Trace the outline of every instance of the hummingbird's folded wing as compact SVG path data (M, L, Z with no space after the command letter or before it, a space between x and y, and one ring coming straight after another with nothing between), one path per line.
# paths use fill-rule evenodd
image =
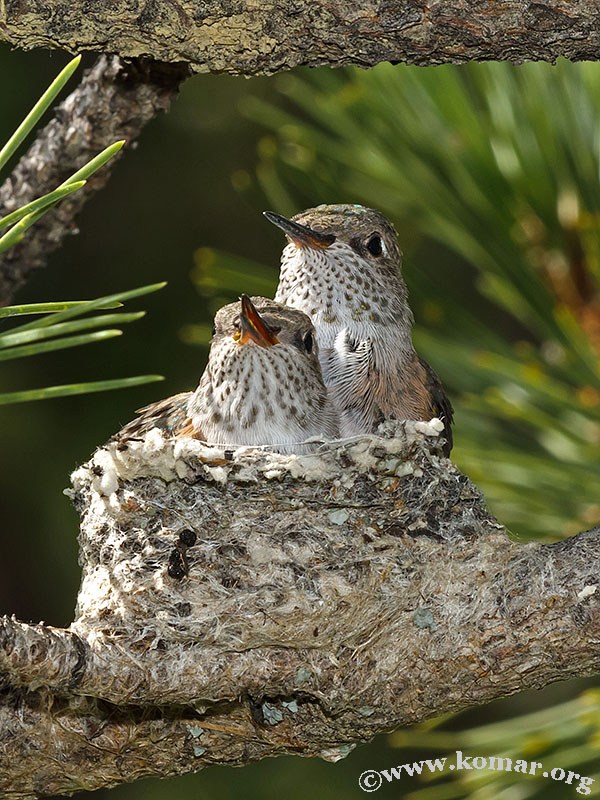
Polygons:
M164 432L167 437L179 437L185 435L191 436L196 434L189 418L187 407L193 392L184 392L154 403L137 410L139 417L126 424L119 432L112 437L110 441L122 441L133 438L142 438L151 428L158 428Z
M424 369L426 376L426 388L430 394L432 416L438 417L444 424L444 436L446 440L443 451L446 456L449 456L453 445L453 438L452 427L454 412L451 402L445 392L440 379L437 374L427 362L419 356L419 361Z

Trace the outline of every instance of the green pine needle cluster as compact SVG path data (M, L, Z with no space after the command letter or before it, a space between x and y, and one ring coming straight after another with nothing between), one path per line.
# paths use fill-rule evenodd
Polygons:
M84 330L131 322L144 316L144 312L95 315L81 319L87 312L120 307L123 301L155 291L166 284L160 283L90 301L72 301L11 306L0 308L0 322L19 316L46 314L46 316L0 332L0 361L6 361L106 340L122 333L120 329L110 328L79 335L71 335ZM0 255L19 242L29 227L61 200L84 186L87 179L99 169L122 148L124 141L118 141L106 148L51 192L0 218L0 232L8 228L0 237ZM70 384L0 394L0 405L63 396L128 387L163 379L155 374L129 378ZM79 64L82 57L78 56L61 71L0 151L0 170L3 168L54 101Z
M77 301L33 304L0 308L0 320L18 316L45 314L39 318L0 333L0 362L30 356L105 340L119 335L123 332L116 327L79 335L71 335L84 330L117 324L121 325L144 317L145 312L100 314L84 317L88 312L122 307L123 302L161 289L167 284L162 282L88 301ZM0 405L63 396L127 387L160 380L162 375L145 375L130 378L80 383L0 394Z

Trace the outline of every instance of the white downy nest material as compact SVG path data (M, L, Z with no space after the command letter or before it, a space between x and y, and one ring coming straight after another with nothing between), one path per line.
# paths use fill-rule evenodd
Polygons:
M353 654L352 671L360 674L360 653L378 640L384 646L386 636L398 638L401 627L423 628L429 636L453 613L440 589L440 582L460 594L461 573L467 585L477 564L465 564L464 554L475 542L501 536L477 490L441 452L441 421L387 423L374 435L325 443L314 454L284 455L261 448L209 446L193 440L166 441L157 429L125 446L106 445L73 474L71 495L81 516L80 557L83 575L73 628L99 654L112 648L149 670L148 683L161 681L164 701L180 698L182 684L193 697L216 699L254 690L268 692L271 673L288 674L287 690L332 695L323 685L325 664L339 664L344 654ZM448 567L428 574L428 560L443 547L447 552Z

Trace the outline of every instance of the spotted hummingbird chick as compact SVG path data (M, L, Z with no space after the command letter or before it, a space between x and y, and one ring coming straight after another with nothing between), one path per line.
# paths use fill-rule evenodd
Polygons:
M282 253L280 279L275 300L301 310L310 316L315 327L324 381L340 417L341 436L372 432L385 418L428 420L435 416L444 421L445 455L451 452L453 410L436 373L414 350L411 334L414 319L408 303L407 288L401 273L401 253L393 225L380 212L357 205L321 205L288 219L272 212L265 212L266 217L285 232L289 242Z
M207 366L195 391L182 393L145 407L138 412L140 416L125 426L112 440L121 441L140 437L153 428L160 428L168 437L193 437L206 442L233 445L269 445L282 452L305 452L312 447L299 444L312 437L333 438L338 436L338 419L322 379L313 326L305 313L264 298L242 295L241 301L223 307L216 314Z

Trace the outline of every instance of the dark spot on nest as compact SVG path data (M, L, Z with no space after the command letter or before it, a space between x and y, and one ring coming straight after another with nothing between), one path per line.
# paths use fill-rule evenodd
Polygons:
M97 477L102 477L104 474L104 470L101 466L94 464L91 469L92 473Z
M251 716L254 722L259 726L263 728L269 727L267 722L266 722L262 708L262 703L254 700L248 697L249 708Z
M342 468L348 468L352 466L354 462L352 460L346 453L342 451L339 455L339 462Z
M72 503L77 510L81 509L85 503L83 495L81 491L77 490L72 493L71 497Z
M114 558L114 547L111 545L107 545L101 549L100 554L100 562L104 564L108 564L112 562Z
M424 530L426 531L426 535L439 541L443 541L443 537L439 533L438 517L434 514L430 512L426 512L425 516L425 520L427 524L426 528Z
M184 552L178 548L173 548L169 557L168 573L170 577L179 580L188 574L188 568L189 570L187 559Z
M146 528L147 532L151 534L156 533L161 530L163 526L163 522L161 518L160 514L156 514L153 518L148 521Z
M384 459L387 454L385 449L381 447L374 447L370 449L370 453L374 458L378 459Z
M196 500L196 493L191 487L187 486L182 489L181 493L181 497L184 502L190 505L194 504Z
M182 617L189 616L191 613L191 604L188 602L183 602L176 604L175 609L178 615Z
M134 539L130 537L121 544L120 549L121 552L127 555L132 554L137 554L141 553L143 549L143 545L139 538L138 539Z
M383 529L383 533L388 535L400 537L407 536L414 538L421 536L425 536L439 542L444 541L442 536L435 530L433 530L425 526L410 530L405 526L395 523Z
M189 529L184 529L179 532L179 538L180 542L186 546L191 547L196 543L197 539L197 535L193 530Z
M531 586L531 574L530 565L526 562L520 564L516 566L513 572L515 585L522 586Z
M226 576L221 579L221 583L223 587L228 588L232 588L238 585L238 579L231 576Z
M463 526L458 529L454 536L459 535L463 536L465 539L473 541L479 537L479 533L471 526Z

